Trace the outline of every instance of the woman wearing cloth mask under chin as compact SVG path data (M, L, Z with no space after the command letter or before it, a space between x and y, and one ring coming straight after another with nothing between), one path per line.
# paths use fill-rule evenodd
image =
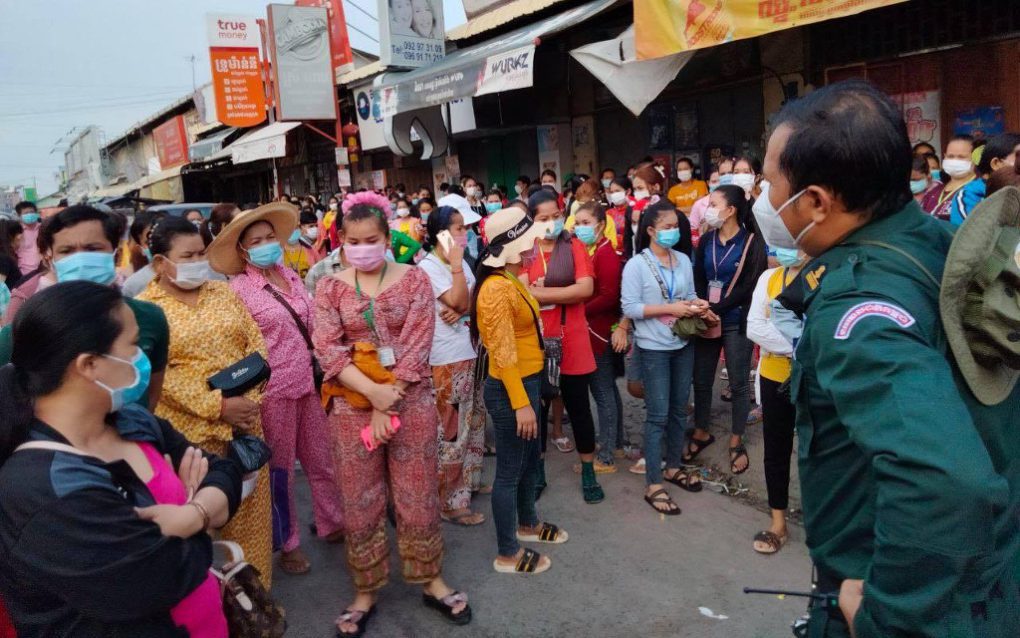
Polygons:
M315 297L315 330L313 339L331 400L329 421L335 433L333 456L343 502L347 565L358 594L336 621L338 636L361 636L375 611L378 592L389 578L389 543L386 532L387 493L391 497L396 512L398 545L405 582L423 585L423 602L456 624L470 623L471 611L465 594L452 590L441 577L443 546L440 524L437 433L439 425L428 358L433 344L435 304L429 279L421 269L385 261L390 231L385 219L386 199L368 191L347 197L343 225L345 257L351 267L319 281Z
M240 214L208 248L209 264L218 272L230 276L230 286L254 319L266 343L271 374L260 408L261 424L272 455L270 466L274 489L274 511L281 513L278 522L282 530L280 568L290 574L306 574L312 565L300 547L300 524L294 494L294 460L299 460L311 488L314 517L318 534L332 542L340 541L341 518L339 497L331 455L324 443L331 435L314 381L309 339L312 332L312 302L296 272L280 263L278 236L290 235L295 222L294 208L286 204L274 203Z
M696 492L702 489L699 472L684 472L681 459L687 417L686 410L694 363L694 348L689 340L678 337L672 329L677 319L691 317L715 318L708 309L708 303L697 298L689 256L672 249L679 242L681 233L679 222L683 217L669 201L661 201L648 207L641 217L639 251L625 266L622 281L621 302L624 315L634 323L635 348L638 352L646 406L644 441L647 461L644 470L646 485L644 500L660 514L674 516L682 512L663 487L663 479L687 491ZM665 474L659 464L664 455L666 462ZM667 447L663 456L662 443Z
M520 545L521 541L559 544L568 541L568 534L554 525L539 520L535 505L540 450L537 414L540 410L543 363L544 359L537 302L518 278L524 271L526 255L533 256L536 239L545 233L546 225L535 223L526 211L514 206L492 215L486 228L486 247L481 256L471 307L470 329L473 342L484 346L488 352L488 376L484 385L485 406L493 422L496 440L496 469L492 495L492 508L497 537L498 554L492 565L498 573L518 574L539 573L551 568L551 559Z
M136 344L140 329L116 289L78 280L50 287L29 300L15 322L12 363L0 369L0 514L5 522L0 537L5 566L0 577L0 591L22 636L59 635L227 638L227 627L216 577L209 573L213 557L208 531L225 523L240 501L241 479L236 463L201 452L167 422L130 403L144 396L150 373L149 360Z
M751 218L751 207L744 190L736 185L721 186L709 196L711 205L705 212L705 223L711 229L702 238L694 258L694 276L699 298L708 299L710 310L721 319L721 329L715 335L703 334L697 338L694 379L695 401L695 427L684 455L684 462L691 462L716 439L709 432L714 385L721 351L725 354L725 361L732 395L731 434L728 448L731 473L739 475L746 472L749 466L747 451L742 442L750 409L749 371L752 345L746 334L747 314L754 288L760 275L767 267L766 247Z
M770 528L756 533L752 546L757 553L770 554L778 552L785 544L788 536L786 518L796 413L788 393L782 389L791 376L793 352L802 330L802 322L793 311L786 309L776 299L798 277L807 257L796 249L776 248L776 255L780 267L767 270L759 277L748 312L747 323L747 336L761 348L759 367L760 401L763 416L764 466L771 520Z
M197 229L182 218L168 217L154 227L149 240L156 277L137 298L159 305L167 317L171 335L167 369L163 391L155 412L202 449L224 456L236 430L262 437L259 407L262 396L260 389L252 389L243 396L224 398L219 390L210 390L206 379L255 352L268 357L264 339L249 312L225 282L210 281L205 245ZM222 531L221 538L239 543L244 551L245 559L260 572L262 581L268 589L272 580L272 543L269 468L259 470L253 492L245 499L232 520Z

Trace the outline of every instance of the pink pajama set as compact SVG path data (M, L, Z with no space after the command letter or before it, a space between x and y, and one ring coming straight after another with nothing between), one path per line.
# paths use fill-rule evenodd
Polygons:
M342 528L340 501L331 450L334 436L314 384L310 351L292 315L265 287L271 285L258 269L248 264L244 273L232 278L229 284L245 305L258 325L267 345L269 363L272 371L261 406L262 425L266 440L273 453L270 468L287 470L290 532L282 547L285 552L294 551L300 544L299 524L294 496L294 476L295 458L300 461L311 488L315 522L319 536L326 536ZM311 300L302 282L292 270L277 264L275 269L289 284L290 291L273 288L300 317L310 335L313 327L313 310Z

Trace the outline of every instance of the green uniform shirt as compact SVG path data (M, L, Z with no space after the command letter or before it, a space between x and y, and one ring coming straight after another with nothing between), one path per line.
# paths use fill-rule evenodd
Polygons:
M878 241L896 246L913 256L940 281L951 237L948 226L926 215L912 201L904 210L862 228L804 268L805 330L797 346L791 388L797 409L798 451L807 542L815 565L836 579L865 579L864 601L854 621L858 638L913 636L1015 636L1020 630L1020 598L1015 571L1020 541L1020 386L1006 402L991 408L978 404L950 360L938 313L938 289L917 266L897 251L861 242Z
M150 360L153 373L163 372L167 365L169 341L169 331L168 324L162 309L152 303L125 297L124 301L133 312L139 327L139 346ZM0 365L6 365L11 359L13 345L11 324L0 329ZM139 399L138 404L148 408L148 390L145 396Z

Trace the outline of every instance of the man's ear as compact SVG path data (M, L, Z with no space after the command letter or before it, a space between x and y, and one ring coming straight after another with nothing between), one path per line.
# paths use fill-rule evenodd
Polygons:
M812 221L817 225L822 225L834 211L837 201L831 192L819 186L809 186L799 199L799 206L800 210L807 213Z

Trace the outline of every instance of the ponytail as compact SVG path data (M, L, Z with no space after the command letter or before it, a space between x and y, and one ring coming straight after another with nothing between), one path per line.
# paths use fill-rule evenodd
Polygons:
M0 367L0 465L4 462L20 444L27 440L28 429L32 416L32 407L31 402L23 390L22 385L18 378L18 371L12 363Z

